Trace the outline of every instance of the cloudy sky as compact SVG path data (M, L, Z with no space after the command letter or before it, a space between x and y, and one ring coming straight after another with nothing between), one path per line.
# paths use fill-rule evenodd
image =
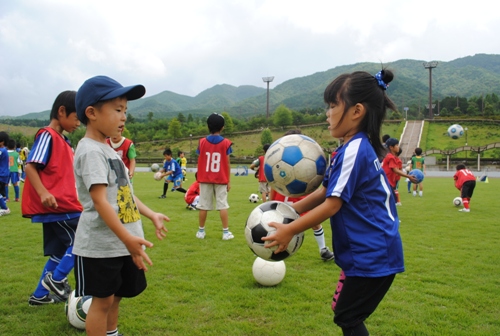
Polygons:
M68 89L77 90L84 80L95 75L107 75L126 85L141 83L146 86L148 97L166 90L192 96L217 84L265 86L262 76L276 76L271 88L287 80L327 70L337 66L365 62L389 62L401 59L449 61L479 53L500 54L500 17L491 0L462 1L410 0L349 1L315 0L190 0L181 1L160 0L0 0L0 115L18 115L50 109L57 94Z

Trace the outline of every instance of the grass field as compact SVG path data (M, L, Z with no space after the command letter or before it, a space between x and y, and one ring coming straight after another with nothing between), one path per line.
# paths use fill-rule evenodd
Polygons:
M153 209L167 214L171 220L167 225L169 231L164 241L156 240L151 222L144 220L146 237L156 245L147 251L154 264L147 273L148 289L137 298L122 300L119 328L126 335L342 335L341 330L332 323L331 299L340 269L332 262L321 262L312 232L307 232L304 244L296 255L286 260L287 274L282 283L275 287L262 287L254 281L251 270L254 257L246 245L243 233L246 218L255 205L248 202L248 195L257 191L257 181L253 176L233 177L229 200L230 206L230 228L236 238L230 241L222 241L218 212L209 212L206 239L198 240L195 235L198 226L197 212L186 210L182 193L167 193L167 199L158 199L163 183L154 181L151 173L137 173L134 182L136 195ZM424 197L414 197L407 193L403 182L400 188L403 206L398 207L405 254L406 272L399 275L385 298L366 324L372 335L500 335L500 253L498 249L500 238L497 215L500 180L491 178L488 184L478 183L471 205L472 213L460 213L452 204L452 199L458 195L451 178L428 178L424 182ZM20 217L20 203L9 203L13 214L0 218L0 331L0 335L83 335L66 322L63 304L43 307L29 307L26 300L34 289L46 259L42 254L41 226ZM324 224L329 247L331 236L329 224ZM194 180L189 173L186 187ZM74 277L70 275L70 284L74 285Z

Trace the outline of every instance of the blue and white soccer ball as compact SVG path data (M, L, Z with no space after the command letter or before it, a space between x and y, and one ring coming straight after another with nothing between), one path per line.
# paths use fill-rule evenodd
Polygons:
M410 171L409 174L410 175L414 176L417 180L417 184L421 183L424 179L424 175L422 171L418 169L414 169Z
M65 310L67 318L70 324L74 327L81 330L85 330L85 324L87 315L90 305L92 301L92 296L85 296L79 297L75 296L75 291L73 290L68 297L65 306Z
M454 124L449 127L447 131L448 136L449 136L453 139L457 139L463 136L464 132L464 130L462 126L458 124Z
M267 243L261 239L270 235L275 231L275 228L269 226L269 222L274 222L288 224L300 217L289 204L278 201L269 201L259 205L252 211L247 219L245 227L245 238L249 247L256 256L269 261L281 261L291 256L298 251L302 245L304 238L304 232L294 235L287 248L282 252L275 254L276 246L272 248L267 248L263 245Z
M270 187L283 195L290 197L297 197L309 194L318 188L322 182L326 170L327 164L326 158L322 149L314 140L304 135L298 134L293 134L282 137L274 142L268 149L265 155L264 164L264 173Z

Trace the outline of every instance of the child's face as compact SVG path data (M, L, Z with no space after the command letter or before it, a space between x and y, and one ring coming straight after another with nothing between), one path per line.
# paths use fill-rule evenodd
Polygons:
M346 141L356 133L351 131L355 125L352 124L349 115L353 113L354 107L348 109L345 116L341 122L341 119L344 113L344 103L339 103L335 104L330 102L327 112L326 110L327 121L329 125L328 129L332 137L339 138L344 138Z
M179 157L182 158L184 157L184 153L180 153Z
M126 118L127 104L127 100L123 98L117 98L103 104L99 109L96 109L95 116L95 120L94 127L101 133L105 136L112 138L117 137L121 140L121 135L124 129Z
M59 112L58 117L59 123L65 132L71 133L77 129L80 125L80 121L79 121L77 116L76 111L71 113L67 116L64 107L61 114Z
M397 144L393 146L389 146L389 148L392 154L396 155L398 154L400 149L400 146L401 145Z
M166 161L170 162L172 160L172 156L167 154L165 154L164 157Z

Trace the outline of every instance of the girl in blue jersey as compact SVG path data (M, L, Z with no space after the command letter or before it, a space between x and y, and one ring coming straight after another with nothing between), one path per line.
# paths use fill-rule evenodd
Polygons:
M275 234L262 239L268 241L267 247L277 246L275 253L283 252L294 235L321 223L330 217L335 257L335 261L341 269L340 278L333 298L334 322L341 327L344 335L369 335L363 322L376 308L390 287L396 274L404 271L402 244L398 230L399 221L391 188L380 164L381 159L385 154L385 150L380 140L380 131L387 109L396 110L394 103L386 96L386 90L394 75L388 70L382 70L374 76L366 72L355 72L337 77L325 90L324 99L328 107L326 114L330 133L335 138L343 138L344 142L332 155L331 164L325 175L323 186L303 200L292 205L298 213L310 212L289 224L271 223L276 229Z

